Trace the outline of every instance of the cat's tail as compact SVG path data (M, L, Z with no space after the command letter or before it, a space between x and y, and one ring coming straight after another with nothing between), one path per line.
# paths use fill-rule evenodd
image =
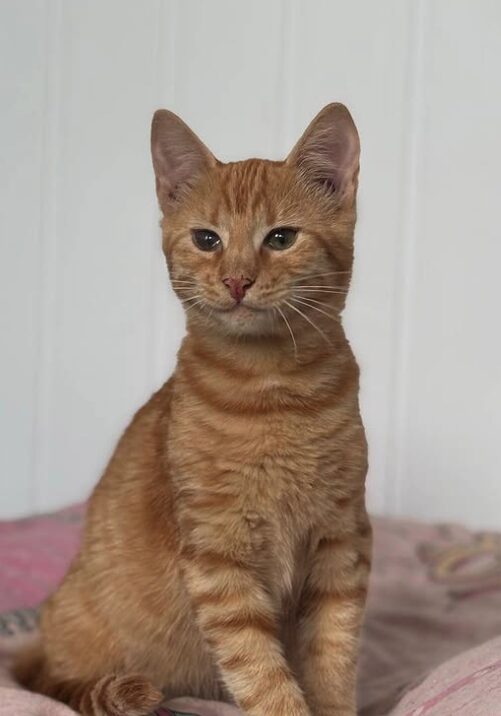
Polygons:
M58 679L51 676L40 644L34 644L20 654L14 666L13 673L17 681L27 689L53 698L66 704L83 716L147 716L154 708L159 707L164 699L162 692L146 678L139 674L110 674L84 682L74 679Z

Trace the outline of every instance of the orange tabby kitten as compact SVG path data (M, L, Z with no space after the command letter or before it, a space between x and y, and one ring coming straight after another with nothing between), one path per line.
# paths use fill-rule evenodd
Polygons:
M40 642L17 665L18 676L29 687L65 701L86 716L143 716L167 697L186 695L233 700L248 716L354 716L358 636L369 574L371 532L364 504L366 444L358 406L358 369L340 322L351 275L359 151L358 133L347 109L336 103L322 109L284 163L253 159L223 165L179 118L164 109L155 114L152 127L152 149L158 196L163 215L163 244L174 289L187 309L187 330L174 375L132 419L91 499L82 547L62 585L43 607Z

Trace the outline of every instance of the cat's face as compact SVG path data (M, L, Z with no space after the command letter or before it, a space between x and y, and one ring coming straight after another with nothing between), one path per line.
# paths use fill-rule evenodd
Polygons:
M355 200L358 165L358 137L349 113L341 105L329 105L314 121L285 162L274 162L254 159L228 164L219 163L182 122L169 112L157 111L153 124L152 143L158 195L164 214L164 247L173 286L192 322L235 335L299 334L313 328L312 323L322 332L336 319L343 306L351 272Z

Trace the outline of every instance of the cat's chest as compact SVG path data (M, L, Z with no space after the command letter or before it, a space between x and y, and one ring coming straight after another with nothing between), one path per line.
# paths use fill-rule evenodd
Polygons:
M332 487L335 480L336 436L328 421L300 412L265 414L224 414L213 412L197 404L187 402L174 413L171 425L169 451L171 456L172 478L179 496L187 495L190 503L205 513L196 517L215 525L223 540L235 540L244 559L248 558L262 570L264 579L278 600L293 599L301 583L305 559L319 524L328 520L334 500Z
M318 512L329 500L330 478L334 477L339 461L336 431L329 421L313 415L293 414L225 414L213 415L199 406L181 405L174 415L170 427L169 452L176 479L190 489L224 493L233 496L243 515L257 534L265 524L279 537L290 530L303 531L318 517Z
M253 562L261 568L264 581L281 610L294 604L301 590L318 522L324 520L327 508L325 495L321 494L323 481L319 479L316 455L309 454L308 446L299 440L291 441L277 439L277 435L271 439L268 431L268 439L263 435L246 445L248 450L244 460L241 452L234 456L235 473L238 477L234 494L237 519L243 523L243 534L247 534ZM228 454L222 462L228 467Z

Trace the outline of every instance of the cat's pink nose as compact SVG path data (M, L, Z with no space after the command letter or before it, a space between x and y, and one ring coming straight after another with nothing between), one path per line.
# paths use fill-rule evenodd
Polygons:
M227 277L221 280L228 289L231 295L237 303L241 302L247 290L254 282L253 280L242 275L241 277L233 276Z

